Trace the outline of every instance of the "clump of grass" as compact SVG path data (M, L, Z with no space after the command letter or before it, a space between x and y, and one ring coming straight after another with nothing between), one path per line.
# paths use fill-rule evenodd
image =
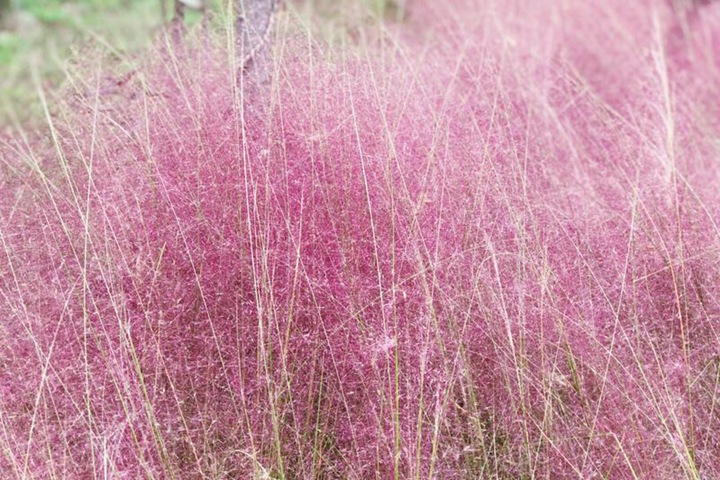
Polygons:
M226 47L189 39L181 52L159 48L142 67L107 90L105 69L85 64L47 116L48 136L17 135L1 138L0 213L2 341L0 345L0 472L16 478L705 478L720 475L717 446L718 258L718 112L705 100L717 94L717 65L701 61L713 47L701 34L688 37L681 49L667 50L672 12L657 4L618 9L614 2L554 3L535 11L500 2L456 2L442 10L416 1L406 22L392 29L359 27L328 46L288 11L277 18L272 54L243 70ZM715 16L701 17L702 29L717 28Z

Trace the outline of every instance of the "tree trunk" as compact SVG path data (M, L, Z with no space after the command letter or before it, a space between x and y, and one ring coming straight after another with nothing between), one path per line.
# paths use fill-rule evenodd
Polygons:
M172 22L177 25L184 23L184 12L185 6L182 1L178 0L174 0L174 10Z
M273 16L280 0L237 0L235 28L237 55L239 56L241 69L245 70L257 61L257 56L267 46L272 27Z
M11 0L0 0L0 29L5 28L6 23L11 11Z

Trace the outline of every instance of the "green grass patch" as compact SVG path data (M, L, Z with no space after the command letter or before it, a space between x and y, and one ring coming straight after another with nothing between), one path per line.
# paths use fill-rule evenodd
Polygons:
M37 84L32 80L34 70L43 87L56 88L64 81L65 62L79 52L94 48L108 48L119 55L132 54L147 47L162 25L160 3L155 0L85 0L70 1L50 0L17 0L8 29L0 32L0 127L16 121L34 123L37 119Z

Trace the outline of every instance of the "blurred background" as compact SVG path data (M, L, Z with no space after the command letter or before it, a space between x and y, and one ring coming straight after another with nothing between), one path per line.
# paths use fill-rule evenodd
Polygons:
M0 0L0 130L11 125L19 126L43 119L38 100L38 86L47 91L53 91L65 80L68 62L91 60L99 50L118 60L126 61L138 55L150 45L172 18L174 7L173 0ZM405 14L402 0L286 0L285 5L307 13L312 12L321 15L327 24L334 24L349 11L357 13L358 9L376 18L399 19ZM223 28L223 13L227 11L227 0L183 0L187 5L194 6L205 4L216 28ZM185 8L185 23L190 29L201 22L202 13L192 8Z
M139 51L148 46L163 24L162 7L160 0L0 0L0 126L16 123L23 123L36 116L38 86L49 89L63 82L65 63L72 58L83 58L84 49L97 49L103 47L119 56Z
M61 84L65 78L65 66L68 59L77 58L87 49L103 48L121 56L139 51L148 46L163 24L163 7L160 0L0 0L0 128L42 120L39 114L38 89L51 90Z

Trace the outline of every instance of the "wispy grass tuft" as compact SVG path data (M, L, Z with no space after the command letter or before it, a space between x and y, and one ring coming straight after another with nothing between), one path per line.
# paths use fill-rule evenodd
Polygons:
M0 472L7 478L397 478L714 478L720 475L718 429L720 230L719 164L720 112L716 109L720 16L715 4L701 7L688 29L666 4L611 2L547 2L530 8L522 2L406 2L401 23L364 19L329 38L320 35L301 9L288 8L276 18L272 48L242 73L220 35L189 37L180 51L163 42L131 73L97 61L69 73L71 87L52 97L40 91L47 114L47 132L0 137Z

